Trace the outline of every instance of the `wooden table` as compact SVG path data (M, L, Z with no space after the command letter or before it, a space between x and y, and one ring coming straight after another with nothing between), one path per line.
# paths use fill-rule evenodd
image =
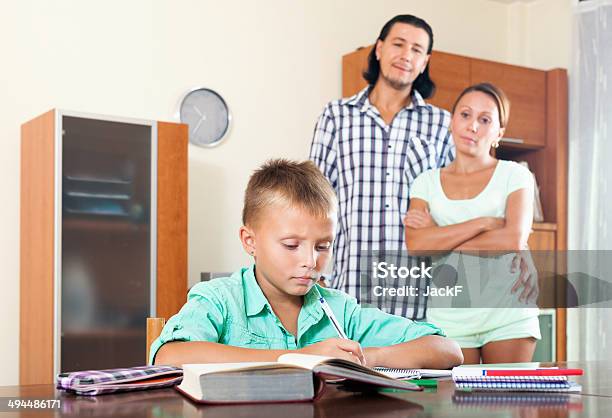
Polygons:
M278 418L395 417L427 416L432 417L563 417L612 417L612 362L569 362L557 364L562 366L583 368L586 374L572 379L584 386L581 394L541 394L529 393L485 394L486 400L477 401L478 397L483 398L482 393L470 393L456 392L451 380L440 381L437 388L428 388L423 392L387 392L376 394L356 394L339 391L335 386L330 386L327 392L320 400L310 403L211 406L197 405L189 401L173 389L167 389L90 397L79 397L58 391L51 385L12 386L0 387L0 398L10 397L44 399L60 399L61 408L50 410L9 412L5 409L0 410L0 416L22 416L26 417L69 416L115 417L120 416L161 418L168 417L255 417Z

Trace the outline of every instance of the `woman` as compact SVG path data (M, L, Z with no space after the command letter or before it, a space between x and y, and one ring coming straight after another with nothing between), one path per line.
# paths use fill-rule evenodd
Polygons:
M513 272L512 266L516 253L527 248L527 241L531 228L533 213L533 177L527 169L512 161L499 160L492 156L491 148L497 148L508 122L509 101L501 90L487 82L469 87L461 93L452 110L451 128L456 148L456 159L446 168L430 170L420 175L411 186L410 208L404 220L406 244L410 254L422 254L432 250L445 255L434 257L434 272L452 271L452 275L434 277L433 283L440 288L442 284L459 284L465 286L453 297L430 297L427 319L439 326L461 345L466 363L498 363L531 361L535 346L535 340L540 338L538 311L521 304L515 291L519 272ZM471 302L470 309L452 308L467 301ZM442 265L451 265L452 269L438 268Z

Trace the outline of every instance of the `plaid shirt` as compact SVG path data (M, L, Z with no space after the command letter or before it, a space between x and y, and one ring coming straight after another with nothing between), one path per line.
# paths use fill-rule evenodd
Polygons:
M371 303L371 282L367 266L371 266L364 254L375 252L401 254L406 258L403 218L408 209L410 187L415 178L426 170L447 165L454 157L454 147L449 130L450 114L446 111L426 103L417 91L413 91L412 102L396 114L390 126L385 123L377 109L370 102L368 98L371 87L367 87L352 97L331 102L327 105L316 126L310 152L310 157L330 181L336 192L339 200L339 214L337 235L334 244L334 262L332 286L342 290L357 298L363 303ZM425 317L426 301L423 296L410 298L395 298L383 306L378 300L379 307L391 313L415 319L421 319ZM428 284L419 278L409 283L393 283L393 285L412 285L422 289ZM412 265L423 260L411 256L407 261Z

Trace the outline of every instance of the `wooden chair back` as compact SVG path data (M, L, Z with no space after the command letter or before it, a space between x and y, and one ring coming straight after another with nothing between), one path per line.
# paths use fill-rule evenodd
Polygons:
M146 364L149 364L149 353L152 342L160 335L163 328L166 322L166 318L156 317L147 317L146 340Z

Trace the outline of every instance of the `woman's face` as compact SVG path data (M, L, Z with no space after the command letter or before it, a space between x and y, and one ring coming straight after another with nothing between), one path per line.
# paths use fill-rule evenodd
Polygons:
M473 156L479 156L488 155L492 144L497 143L503 135L504 129L500 127L499 111L493 98L486 94L478 91L474 91L466 94L461 98L456 107L451 120L451 126L453 138L456 146L457 152Z

